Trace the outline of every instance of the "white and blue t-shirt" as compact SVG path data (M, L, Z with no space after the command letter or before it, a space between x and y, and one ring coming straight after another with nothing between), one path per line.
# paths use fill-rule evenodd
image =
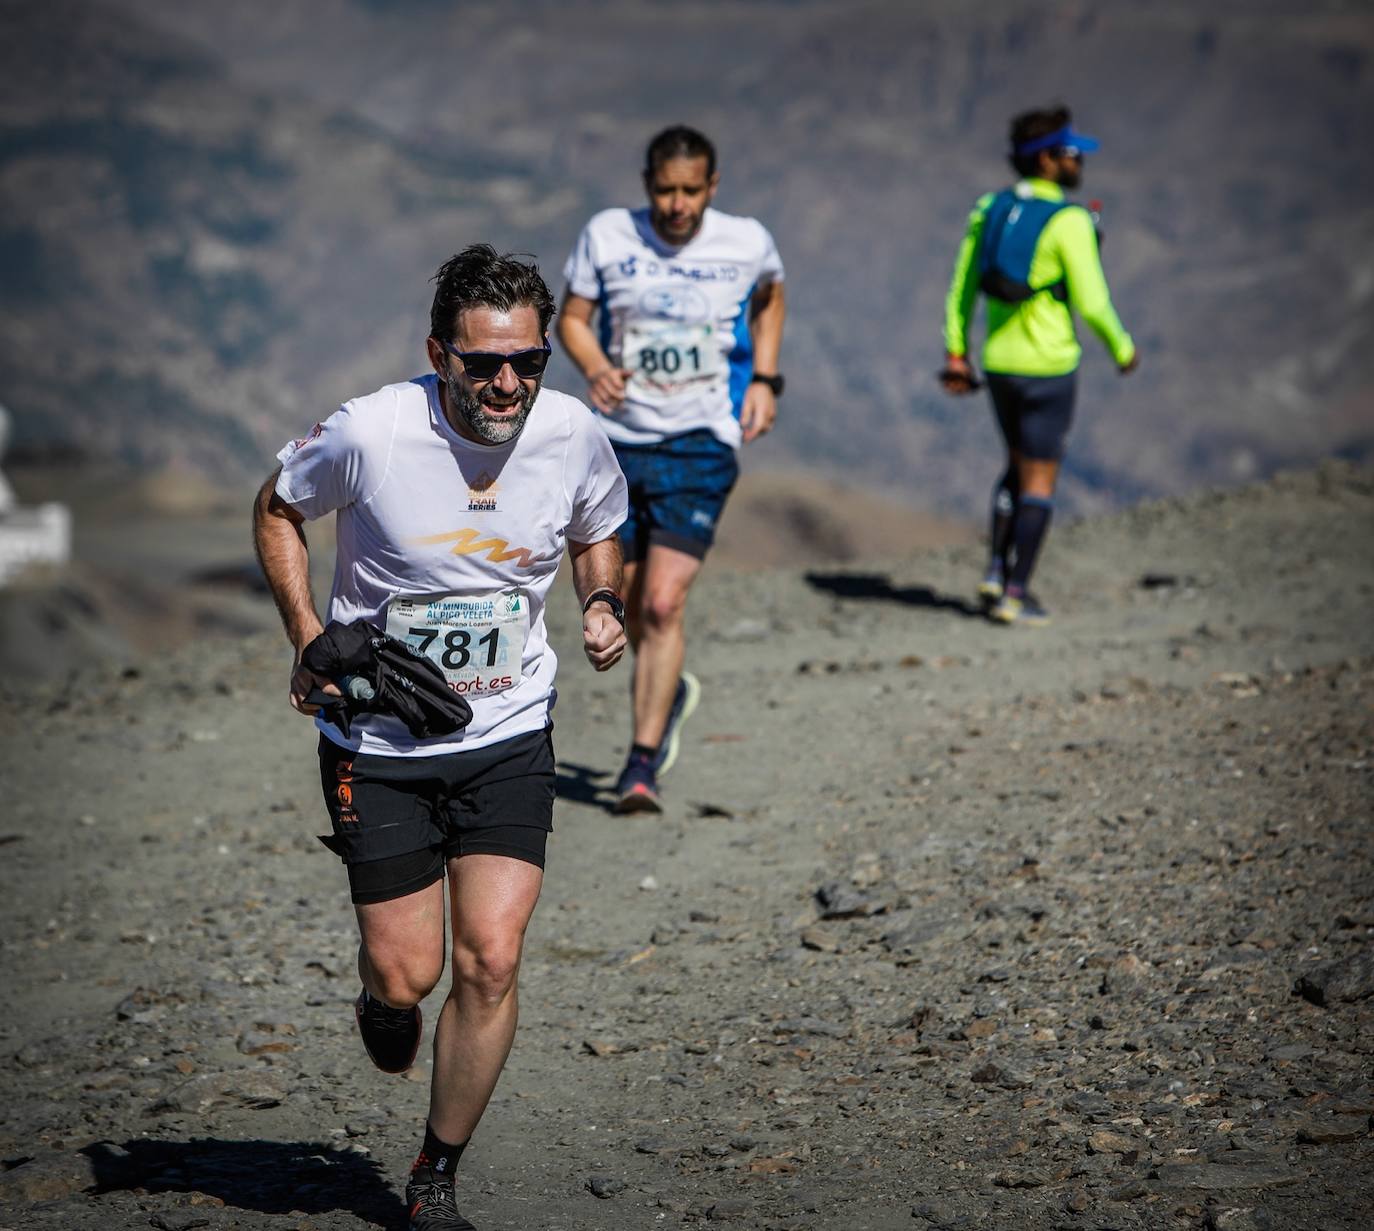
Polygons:
M617 443L644 444L703 428L732 448L741 445L740 412L752 373L753 348L749 325L749 303L758 285L783 280L783 266L770 232L757 220L725 214L708 207L696 236L680 247L669 246L653 229L648 208L604 210L589 220L563 270L570 292L598 303L600 342L611 362L632 372L621 409L600 417L609 437Z

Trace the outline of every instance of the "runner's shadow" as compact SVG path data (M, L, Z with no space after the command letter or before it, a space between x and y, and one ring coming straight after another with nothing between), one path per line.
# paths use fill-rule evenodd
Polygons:
M613 801L609 792L609 785L601 786L595 781L611 778L610 771L600 770L570 762L558 762L557 767L556 790L558 798L588 805L609 808Z
M341 1210L383 1226L404 1226L406 1212L403 1200L392 1190L374 1159L317 1143L203 1138L180 1142L139 1138L117 1145L101 1141L82 1150L92 1161L98 1193L137 1189L151 1194L200 1192L222 1200L228 1208L284 1215L296 1211L318 1216Z
M985 614L980 607L966 599L942 594L926 586L894 587L885 574L818 573L809 571L804 578L812 587L845 599L878 600L899 603L915 607L950 611L966 618L983 619Z

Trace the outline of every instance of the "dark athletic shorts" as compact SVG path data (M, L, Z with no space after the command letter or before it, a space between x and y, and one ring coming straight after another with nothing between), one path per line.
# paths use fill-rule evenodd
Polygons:
M543 867L547 835L552 829L555 771L550 729L545 729L470 751L438 756L408 758L354 753L321 735L319 749L322 789L332 822L333 834L319 838L347 864L353 903L362 904L392 900L423 889L443 877L447 858L476 853L504 855Z
M986 373L987 383L1000 429L1009 449L1031 460L1060 461L1064 455L1066 439L1072 422L1076 391L1076 371L1061 376L1035 377Z
M626 561L637 562L646 559L650 544L670 547L702 559L713 542L718 519L739 472L735 450L703 429L678 435L650 445L613 444L615 453L629 488L629 514L619 531Z

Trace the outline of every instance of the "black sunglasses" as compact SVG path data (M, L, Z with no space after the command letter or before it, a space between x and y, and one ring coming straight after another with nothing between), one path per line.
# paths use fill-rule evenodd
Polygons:
M461 361L466 375L475 381L488 381L496 378L504 365L509 363L517 378L528 379L539 376L544 372L551 353L551 346L546 342L542 347L523 350L507 354L479 351L462 352L446 341L444 347Z

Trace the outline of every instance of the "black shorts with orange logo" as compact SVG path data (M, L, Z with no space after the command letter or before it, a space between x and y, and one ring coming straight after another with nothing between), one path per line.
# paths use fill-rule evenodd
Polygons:
M551 731L546 729L475 750L432 757L393 757L352 752L321 735L319 749L322 788L332 823L333 833L319 839L347 865L353 903L362 904L392 900L423 889L443 877L447 858L477 853L509 856L543 867L555 793L555 773Z

